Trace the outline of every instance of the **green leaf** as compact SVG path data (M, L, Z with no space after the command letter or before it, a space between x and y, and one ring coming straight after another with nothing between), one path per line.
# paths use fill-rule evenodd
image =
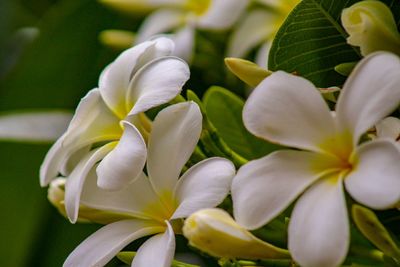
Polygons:
M347 62L358 61L361 57L358 49L348 45L346 41L347 35L340 22L340 18L342 9L351 5L358 1L355 0L303 0L290 14L278 32L275 38L270 52L269 61L269 69L274 70L283 70L289 72L295 72L299 75L308 79L314 83L317 87L327 87L344 84L345 77L335 72L334 67L342 63Z
M390 234L385 227L379 220L373 211L359 205L352 205L352 216L354 221L358 228L367 239L373 243L376 247L384 252L388 256L392 257L398 261L400 258L400 249L392 238Z
M279 146L269 143L252 135L252 134L248 132L243 123L242 114L244 103L243 99L242 99L226 89L215 86L209 89L206 93L203 100L204 105L208 117L217 130L219 134L229 147L233 149L234 151L247 159L253 159L261 157L279 148Z

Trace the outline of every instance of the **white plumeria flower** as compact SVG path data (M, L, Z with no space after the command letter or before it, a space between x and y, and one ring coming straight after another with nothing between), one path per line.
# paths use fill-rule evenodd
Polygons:
M400 139L400 119L399 119L395 117L387 117L376 124L376 132L377 138L388 138L394 140L399 143Z
M238 24L235 28L228 42L227 55L229 57L244 58L253 49L258 46L260 46L257 53L256 52L255 62L262 67L265 67L268 59L268 56L272 43L274 37L285 20L294 7L301 1L299 0L253 0L260 5L247 12L244 18L240 20Z
M90 91L81 101L66 133L55 143L46 156L40 171L40 185L45 186L60 173L68 177L66 188L65 204L67 213L71 221L75 222L78 216L79 202L83 184L90 171L95 167L98 178L97 185L104 189L117 190L122 188L133 181L140 175L146 160L146 145L140 131L146 132L146 125L141 121L148 118L142 113L151 108L167 102L179 94L184 83L189 79L190 73L188 66L184 61L178 58L169 56L173 52L174 45L172 41L166 38L159 38L138 45L124 52L104 70L100 77L99 87ZM101 161L98 166L94 164Z
M235 174L235 168L231 162L222 158L210 158L195 165L188 170L179 178L182 169L194 150L199 139L202 127L202 117L199 107L193 102L186 102L173 105L161 111L154 120L153 129L149 137L147 167L148 178L143 172L137 181L120 191L104 191L96 186L96 177L93 171L86 181L81 203L88 207L131 215L132 219L119 221L108 225L100 229L80 244L70 255L64 264L65 267L81 267L103 266L128 244L137 239L148 235L157 234L146 241L139 249L131 266L138 267L154 266L161 267L170 267L174 254L175 246L174 231L180 233L182 225L181 218L185 218L197 210L218 205L228 194L232 179Z
M137 43L143 42L153 36L164 33L170 32L174 33L170 37L174 40L176 47L174 54L190 62L193 54L195 39L195 29L214 30L225 30L231 27L237 20L245 9L249 1L247 0L186 0L164 1L158 1L155 4L153 0L144 1L154 8L158 3L158 9L151 14L145 19L138 32L136 42ZM111 4L114 0L103 1Z
M259 228L273 219L299 197L294 207L289 225L288 247L294 259L302 266L337 266L345 259L349 245L349 224L343 187L344 182L347 191L356 201L375 209L384 209L393 207L400 199L400 153L392 140L376 140L359 144L360 136L400 104L400 61L397 56L387 53L376 53L362 60L346 82L337 103L335 116L333 116L317 89L306 79L279 71L264 80L251 94L244 107L243 116L244 122L248 130L257 136L276 143L304 150L280 150L260 159L252 161L242 167L233 181L232 192L235 219L242 225L250 229Z

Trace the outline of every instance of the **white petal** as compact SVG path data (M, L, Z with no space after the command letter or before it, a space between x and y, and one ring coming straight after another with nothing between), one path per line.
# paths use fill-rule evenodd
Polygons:
M255 59L255 63L261 67L265 69L267 69L270 50L272 46L272 41L268 41L261 45L261 46L256 53Z
M187 25L187 26L175 32L171 37L173 40L175 44L175 49L172 55L176 56L183 59L184 60L190 64L192 60L194 51L195 35L195 30L191 25Z
M150 41L144 42L133 47L125 51L112 63L104 70L100 77L99 84L100 91L105 103L121 120L126 116L127 112L125 108L126 101L126 97L130 82L134 73L150 61L158 57L168 55L172 52L174 45L168 38L160 38Z
M167 222L168 227L164 234L159 234L152 237L143 244L139 249L132 263L132 267L154 266L161 267L170 267L172 263L174 255L175 249L175 238L174 233L170 224Z
M342 179L336 177L331 178L326 178L311 187L297 202L295 206L289 223L288 236L288 244L289 250L294 260L302 266L313 267L335 267L340 265L346 257L350 241L348 218L343 190Z
M63 267L75 267L80 266L84 267L95 266L104 266L108 262L122 249L131 242L139 238L159 232L162 229L154 223L142 220L125 220L116 222L103 227L83 241L68 257L64 263Z
M221 203L228 194L230 189L232 179L235 174L235 167L230 161L222 158L210 158L199 163L187 170L183 176L178 181L175 191L175 199L178 201L179 205L171 219L182 218L186 217L200 209L214 207Z
M71 113L59 111L45 111L41 112L29 112L0 115L0 140L8 140L30 142L51 142L57 140L65 131L72 117Z
M122 130L119 124L120 119L112 113L102 99L98 89L93 89L82 99L70 124L64 138L63 145L65 147L72 147L75 151L86 146L97 142L113 140L119 139L122 134Z
M362 60L348 78L340 95L336 108L338 121L343 131L350 131L353 135L353 141L356 145L360 136L399 105L400 99L400 60L396 55L385 52L379 52L370 55Z
M268 140L274 142L289 146L316 151L321 151L319 144L325 141L327 137L332 136L335 130L333 119L327 106L317 89L306 79L279 71L265 79L256 87L246 102L243 111L243 118L246 128L255 135Z
M397 141L399 137L400 133L400 119L393 117L387 117L376 124L376 130L378 139L379 138L389 138Z
M63 163L65 160L69 151L62 148L63 139L64 139L65 134L56 141L47 153L43 162L40 168L40 185L43 187L47 186L50 182L53 179L57 176Z
M166 190L173 190L180 174L182 168L192 154L199 139L202 127L202 116L199 108L197 104L193 102L184 102L167 107L158 114L153 123L152 131L149 138L148 147L147 171L153 185L158 192Z
M322 172L316 168L318 163L329 159L315 153L299 151L281 150L260 159L251 161L240 168L232 183L232 198L233 202L234 216L238 223L244 226L248 229L256 229L267 223L275 217L286 208L311 184L321 176Z
M237 0L214 0L210 2L210 6L205 14L200 17L197 23L199 28L220 30L229 28L236 22L242 13L245 9L249 1Z
M149 39L149 38L153 36L161 33L165 33L173 29L178 27L184 23L184 13L178 9L161 9L154 12L150 15L146 17L139 29L137 36L136 43L140 43L145 41Z
M84 147L76 151L69 156L66 157L59 170L62 176L69 176L71 173L79 163L84 156L91 150L91 145Z
M268 10L260 9L256 9L249 12L247 16L243 19L236 29L232 34L228 42L227 55L231 57L236 57L240 58L246 56L253 48L266 41L277 29L275 23L276 17L277 15L272 12ZM265 65L265 61L263 65Z
M127 96L127 110L130 110L129 115L134 115L146 111L151 108L168 102L178 95L181 91L183 86L190 77L190 71L187 63L180 59L175 57L162 57L151 62L146 65L137 72L132 79ZM134 106L131 105L135 102Z
M117 142L112 142L92 151L85 156L75 168L67 179L65 190L65 206L67 215L71 222L75 223L78 217L79 207L81 195L84 183L90 172L96 163L106 156L115 146Z
M400 152L395 143L388 140L376 140L361 145L355 152L353 157L355 161L353 169L345 179L346 188L353 198L359 202L374 209L382 209L389 208L400 201Z
M97 183L99 187L108 190L119 190L135 180L141 173L145 164L147 153L145 143L140 133L133 124L123 120L124 132L116 147L101 161L97 168L98 181Z
M81 203L88 207L101 210L111 211L119 213L126 213L133 216L146 219L151 218L157 220L164 220L163 213L164 208L160 202L159 204L159 199L152 187L149 180L143 172L137 180L121 190L117 191L107 191L102 189L97 186L97 177L95 171L89 173L84 185L81 198Z
M65 134L55 142L46 155L44 160L40 168L40 185L43 187L47 186L51 180L55 178L60 173L66 175L70 173L75 167L83 156L85 156L88 152L89 147L78 148L71 146L67 147L63 147L62 145L64 141Z

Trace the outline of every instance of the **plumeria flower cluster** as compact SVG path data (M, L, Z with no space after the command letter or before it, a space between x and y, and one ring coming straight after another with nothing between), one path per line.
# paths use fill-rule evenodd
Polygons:
M99 76L98 88L90 90L79 104L73 116L63 114L62 127L71 119L66 130L50 149L40 169L40 182L42 186L50 185L48 199L71 222L94 222L105 224L73 250L64 263L65 267L103 267L134 241L138 242L137 250L128 262L133 267L153 267L188 266L184 263L175 264L176 235L184 235L188 245L219 259L218 264L225 267L270 266L277 263L289 266L338 267L346 261L352 240L352 223L378 229L379 238L369 238L368 230L359 229L379 250L381 262L388 256L400 261L400 249L374 216L349 219L349 205L357 204L359 213L366 209L383 210L397 208L400 202L400 121L394 112L400 103L400 58L394 53L361 49L364 56L341 87L330 88L335 100L327 103L321 92L312 82L294 73L268 71L251 62L239 59L226 59L228 67L254 89L245 102L230 92L223 94L228 100L229 117L239 114L230 129L238 129L238 133L217 127L209 108L214 104L206 93L203 101L189 90L187 100L179 94L190 77L188 62L192 56L195 29L226 29L234 24L248 5L248 1L224 0L193 1L189 0L163 0L121 1L108 0L103 2L118 8L140 9L153 12L146 18L139 31L135 45L120 54ZM262 43L267 47L288 14L300 1L282 1L259 0L233 31L228 50L233 56L242 57ZM222 132L262 145L278 144L269 151L247 159L229 147L234 139L222 138ZM342 17L350 34L349 40L365 40L359 29L371 25L366 23L350 27L360 13L367 12L363 4L382 7L377 1L365 1L344 11ZM172 31L171 39L157 34ZM18 117L1 125L15 125ZM280 239L270 234L271 228L279 234ZM49 136L59 135L59 126L56 134L45 130ZM224 110L218 104L214 111ZM223 89L213 91L222 95ZM260 21L265 22L261 30ZM264 48L262 55L268 54Z
M68 178L66 188L65 203L67 215L73 223L77 220L80 198L85 181L92 170L96 169L98 186L106 190L115 190L122 189L130 183L139 178L146 160L147 151L145 141L151 126L147 117L143 112L151 108L167 102L179 94L183 85L189 78L190 73L187 64L179 58L169 56L174 48L173 42L165 38L159 38L152 41L145 42L124 52L104 70L100 77L99 87L90 91L82 100L66 132L60 137L47 154L40 171L40 181L42 186L46 186L49 182L60 174Z

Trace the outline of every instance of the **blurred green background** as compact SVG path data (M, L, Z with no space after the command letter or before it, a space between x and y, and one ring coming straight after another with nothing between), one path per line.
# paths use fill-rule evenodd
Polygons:
M0 111L48 109L62 109L73 110L82 96L89 90L97 85L99 73L118 53L99 45L98 34L101 30L111 28L131 28L137 23L136 18L122 16L100 5L95 0L0 0ZM9 267L32 266L61 266L66 257L81 241L98 227L94 225L72 225L60 215L56 211L47 201L47 190L39 186L38 172L40 164L51 144L29 144L0 142L0 207L3 212L1 216L0 266ZM26 27L36 27L38 31L31 28Z

